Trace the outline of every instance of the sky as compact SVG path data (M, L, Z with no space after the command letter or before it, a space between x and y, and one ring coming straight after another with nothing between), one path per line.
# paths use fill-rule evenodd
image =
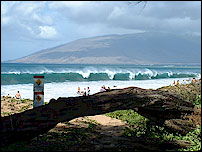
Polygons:
M1 61L11 60L23 57L44 49L53 47L79 39L84 38L104 35L113 34L124 34L155 31L165 32L179 34L201 35L201 1L149 1L137 3L139 1L1 1Z

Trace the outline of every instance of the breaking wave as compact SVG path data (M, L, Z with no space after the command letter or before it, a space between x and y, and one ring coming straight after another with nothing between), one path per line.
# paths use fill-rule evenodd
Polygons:
M148 69L143 72L130 72L132 71L120 72L110 71L108 70L100 72L96 71L90 71L90 70L85 72L81 71L73 72L58 73L54 73L51 71L47 72L32 73L12 72L2 73L1 76L1 84L3 85L18 84L24 84L33 83L33 76L36 75L43 75L44 77L44 82L47 83L57 82L74 81L94 81L109 80L113 81L120 80L124 81L127 80L144 80L157 79L178 78L201 77L200 76L200 74L194 73L179 73L167 72L163 73L154 72Z

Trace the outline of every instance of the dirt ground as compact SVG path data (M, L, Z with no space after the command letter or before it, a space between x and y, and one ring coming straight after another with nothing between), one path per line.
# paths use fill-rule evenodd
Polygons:
M63 147L62 150L66 149L68 151L84 151L95 150L108 149L113 148L120 145L120 140L124 141L128 139L121 137L124 131L125 127L128 127L125 123L120 120L105 116L106 115L96 115L94 116L80 117L64 123L59 123L52 129L46 134L42 135L31 140L28 145L26 145L28 149L32 151L33 150L38 150L42 148L46 149L45 147L49 145L44 146L44 142L53 143L56 139L60 143L65 142L59 140L68 140L66 145L60 145L60 147ZM28 99L23 100L5 97L1 97L1 116L7 116L11 114L18 113L33 108L33 101ZM68 138L67 139L58 137L58 134L68 135L73 132L72 137L77 139L74 139L71 141L76 143L71 145ZM80 137L82 141L78 142L78 140ZM44 138L48 138L45 141ZM56 151L57 149L52 148Z

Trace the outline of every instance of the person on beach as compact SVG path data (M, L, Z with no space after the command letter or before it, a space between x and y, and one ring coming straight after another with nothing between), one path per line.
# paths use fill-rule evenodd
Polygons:
M11 98L10 94L8 94L7 97L10 98Z
M83 96L87 96L86 88L84 88L84 91Z
M173 86L175 86L175 81L174 79Z
M16 99L21 99L21 96L19 90L16 95L15 94Z
M100 92L102 92L106 91L105 87L103 85L100 90Z
M91 95L90 94L90 89L91 88L87 87L87 96Z
M196 79L194 77L192 80L193 85L194 84L196 83Z
M179 85L179 80L177 80L177 85Z
M77 95L78 94L80 94L80 87L78 87Z
M108 88L105 88L105 91L110 91L111 90L109 86Z

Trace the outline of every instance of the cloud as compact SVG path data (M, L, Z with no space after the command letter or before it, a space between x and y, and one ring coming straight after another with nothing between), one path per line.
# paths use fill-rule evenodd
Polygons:
M36 3L37 2L24 2L26 3L21 3L21 4L16 6L15 8L16 12L18 12L23 16L29 16L33 14L33 12L38 11L42 6L43 8L44 3L40 2Z
M55 38L56 39L59 34L57 34L57 30L53 27L54 21L47 11L45 2L14 2L4 1L6 2L1 2L3 10L1 12L1 19L2 17L1 23L2 27L1 29L4 36L4 32L9 38L9 35L16 35L15 38L20 38L29 40L36 39L51 39ZM47 31L51 31L48 34ZM47 36L44 35L46 34Z
M41 38L50 39L55 38L55 37L57 34L56 30L52 27L50 26L39 26L40 30L41 30L39 35Z
M50 9L57 11L60 15L66 17L67 20L70 20L75 22L76 23L80 24L80 23L84 24L93 23L103 23L106 21L107 17L111 12L112 10L112 6L115 4L111 2L106 3L106 2L91 1L89 2L81 2L83 3L78 2L78 5L76 5L77 1L70 2L68 1L63 1L62 3L54 2L50 3L49 5ZM76 3L75 4L75 5L72 4ZM119 3L118 1L117 3Z
M4 26L8 25L10 21L10 17L4 17L1 19L1 23L3 27Z
M142 13L142 15L146 16L150 16L156 18L162 19L169 18L180 18L189 17L192 19L196 19L201 17L200 10L201 12L200 2L192 1L175 1L169 2L164 1L162 2L148 2L146 7Z
M25 39L47 39L64 40L67 34L72 32L71 36L76 35L79 39L79 31L81 36L86 35L91 35L113 33L109 31L118 32L114 34L119 34L125 31L145 31L162 31L184 33L184 32L201 33L201 3L196 1L178 1L173 2L161 1L148 1L143 11L144 3L140 3L136 5L128 5L128 2L122 1L47 1L36 1L22 2L18 1L14 2L10 1L3 1L1 7L1 13L2 21L1 19L2 31L6 31L7 35L13 35L13 33L21 35ZM136 4L135 2L131 2L132 4Z
M90 2L86 1L75 1L77 2L73 1L61 1L59 2L51 2L49 5L51 8L58 9L66 7L71 8L77 8L78 10L78 7L81 7Z
M66 20L72 21L79 25L81 24L86 26L98 24L104 24L109 27L135 30L152 31L156 30L156 31L160 30L170 32L176 32L180 33L187 32L202 32L199 26L201 21L201 2L184 1L174 2L160 1L156 2L148 1L146 6L143 11L144 3L140 3L136 5L129 6L127 2L120 2L122 1L114 2L82 2L84 3L78 2L70 2L66 1L61 3L57 2L53 2L49 4L50 9L57 11L61 15L66 18Z
M124 15L127 14L126 9L125 8L115 7L114 7L111 13L108 15L107 20L109 20L119 18L119 17Z

